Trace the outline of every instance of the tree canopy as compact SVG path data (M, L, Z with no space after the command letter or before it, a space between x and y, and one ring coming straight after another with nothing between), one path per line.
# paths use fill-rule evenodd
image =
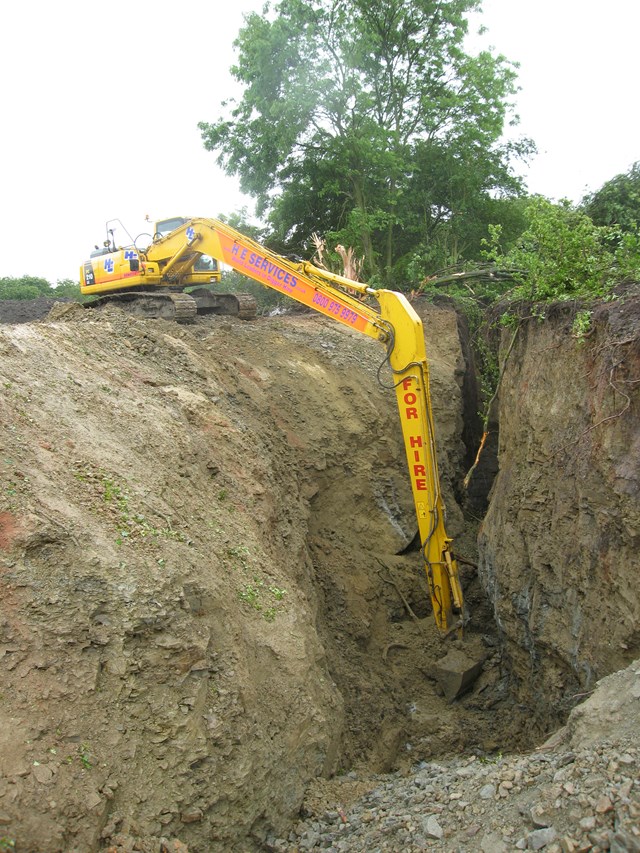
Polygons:
M262 15L250 14L236 41L238 60L231 72L244 88L240 99L223 104L225 113L217 122L199 124L206 149L217 151L220 164L230 173L239 175L242 190L256 197L258 214L265 215L279 244L301 250L314 231L356 248L364 256L366 275L400 287L410 268L414 275L477 254L488 223L501 219L501 204L523 190L509 168L513 156L525 156L534 149L529 140L508 144L501 142L516 86L515 65L486 51L472 57L463 50L469 14L481 8L478 0L282 0ZM506 216L508 228L514 212L510 208Z
M484 257L495 264L495 269L509 272L508 278L502 278L502 287L494 288L493 296L498 297L507 289L514 298L536 301L561 300L576 297L586 299L605 296L620 282L640 279L640 234L623 231L619 225L597 225L585 211L565 200L557 204L541 196L534 196L528 199L524 211L525 228L517 240L504 252L501 243L501 229L499 225L490 227L490 239L485 241Z
M632 165L627 173L620 174L607 181L600 189L586 197L583 201L585 211L592 219L597 226L609 226L618 225L623 232L637 232L640 222L640 160Z
M40 297L55 298L65 297L80 298L80 289L78 283L69 279L59 280L54 287L47 279L39 277L26 275L21 277L0 277L0 299L15 299L20 300L36 299Z

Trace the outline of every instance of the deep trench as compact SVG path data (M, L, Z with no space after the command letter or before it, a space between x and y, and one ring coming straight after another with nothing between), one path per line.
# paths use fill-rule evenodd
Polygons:
M572 335L572 323L579 303L548 308L547 324L524 320L501 391L488 417L488 433L481 456L475 460L483 429L477 368L464 316L458 315L458 331L465 370L460 382L464 449L451 480L452 493L464 517L464 530L453 541L459 555L468 616L463 639L438 637L432 625L415 542L377 568L366 615L354 611L347 584L317 551L312 558L323 602L318 628L332 660L332 675L345 698L348 722L343 744L345 763L365 762L373 769L410 765L417 759L465 751L486 755L532 749L563 724L571 710L591 690L596 679L626 666L637 656L637 578L632 569L638 542L633 520L637 516L638 472L627 450L637 444L638 397L636 387L640 356L637 334L639 299L633 296L622 302L603 303L595 312L591 340L581 342ZM444 702L434 672L439 660L453 649L483 663L480 677L454 702ZM326 471L318 495L350 489L340 470ZM333 523L318 497L311 517L317 531ZM473 462L477 462L468 489L460 485ZM616 543L630 559L614 565ZM585 517L577 540L574 518ZM501 443L501 412L507 423ZM374 698L362 726L363 709ZM348 531L337 538L348 542Z
M464 451L453 477L452 495L464 517L464 532L457 543L468 618L463 635L440 636L434 625L417 534L406 541L411 526L405 527L405 544L391 556L363 559L358 537L349 524L340 523L335 496L341 495L340 507L356 489L352 472L333 465L315 476L308 537L315 587L320 600L317 628L328 655L330 673L344 699L346 724L341 743L340 770L356 768L372 773L407 768L422 760L464 752L485 756L533 748L558 720L515 699L510 689L511 677L501 653L499 636L490 604L478 581L476 539L497 470L497 424L492 424L492 438L486 445L468 490L461 483L475 459L482 434L481 405L476 368L465 317L458 314L458 328L465 365L461 388ZM435 672L439 661L453 650L482 663L483 674L453 702L445 700ZM378 486L385 495L385 512L391 516L394 485L391 480ZM368 576L366 594L354 593L364 574Z
M367 774L408 769L425 760L466 753L486 757L531 750L561 723L597 678L622 667L639 653L637 575L638 532L638 433L638 301L603 305L587 342L572 338L570 306L525 327L490 422L490 437L468 491L460 485L476 454L481 432L477 370L463 319L455 319L465 371L456 370L460 391L461 447L445 448L442 470L469 618L463 636L440 637L432 617L420 553L409 547L415 531L395 413L369 390L377 363L366 373L359 344L343 349L338 331L319 325L310 345L304 328L265 323L260 337L275 353L265 358L246 327L202 324L176 348L172 330L118 320L118 337L100 324L56 331L40 342L48 364L47 340L57 340L69 418L46 421L52 443L60 421L68 433L89 415L104 421L104 436L117 444L138 429L132 457L148 435L161 442L178 423L177 443L166 446L167 467L146 491L148 504L161 494L177 493L176 519L188 497L201 525L203 505L216 507L218 528L202 526L207 553L197 566L188 545L176 538L167 543L167 567L132 550L132 564L149 586L129 600L125 560L80 553L86 532L73 519L105 502L73 466L83 442L65 450L73 471L57 471L74 508L63 526L42 523L30 509L26 521L35 525L25 564L10 562L11 594L33 594L42 614L42 638L54 630L55 648L72 662L45 667L34 657L32 695L40 697L39 679L80 678L80 690L51 702L57 718L46 737L79 736L86 718L94 723L96 750L104 729L121 761L119 807L147 820L146 834L164 831L155 818L166 813L180 834L243 833L248 826L288 821L310 779L349 772ZM237 597L247 558L242 521L247 521L256 553L268 553L280 582L301 588L290 622L269 623ZM13 448L38 477L40 460L58 464L41 442L35 382L33 418L25 419L15 376L11 395L16 424L32 438ZM481 673L457 699L447 702L437 679L437 662L453 651L482 663ZM147 381L110 382L87 382L86 351L100 345L114 378L124 366L148 372ZM156 411L163 427L157 435L143 413L158 403L158 387L173 386L175 359L188 350L209 366L194 373L186 356L179 363L187 403L166 393ZM18 688L8 696L25 718L33 710L20 669L9 671ZM48 758L70 780L58 796L75 809L74 765ZM444 421L452 404L442 378L437 376L435 400ZM26 782L19 806L28 819L39 813ZM179 750L153 728L160 719L178 732ZM29 766L41 760L39 740L25 738ZM68 385L66 353L75 357L81 381ZM205 395L210 371L218 384L214 401ZM16 364L30 364L24 351L7 350ZM129 742L140 748L135 764L127 764ZM72 832L93 831L84 817ZM101 514L103 542L113 532ZM248 436L252 443L252 459L242 456ZM25 603L25 626L33 616L33 604ZM163 765L177 762L173 782ZM216 348L233 354L216 363ZM122 413L133 427L122 436ZM43 517L62 518L44 504ZM127 341L111 362L111 348ZM271 376L269 387L253 364ZM202 413L215 413L214 430ZM140 455L141 472L151 457Z

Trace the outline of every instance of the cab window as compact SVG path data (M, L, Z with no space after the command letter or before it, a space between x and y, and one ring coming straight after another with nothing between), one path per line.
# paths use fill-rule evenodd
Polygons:
M186 220L182 217L175 217L170 219L164 220L156 223L156 233L162 236L164 236L185 224Z

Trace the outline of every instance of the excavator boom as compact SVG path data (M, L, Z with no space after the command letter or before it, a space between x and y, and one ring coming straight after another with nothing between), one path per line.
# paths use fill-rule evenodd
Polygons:
M456 563L451 552L451 541L445 532L445 515L437 464L435 433L429 390L429 373L422 322L404 295L393 291L379 290L374 294L380 305L381 315L393 330L393 336L389 351L389 365L395 378L394 383L405 448L425 567L436 623L443 633L462 628L463 596Z
M244 275L305 305L349 327L381 341L388 339L388 332L381 323L378 314L356 298L332 286L329 279L341 281L339 276L334 276L306 262L295 262L274 253L222 222L212 219L192 219L152 246L146 254L150 262L157 258L160 265L163 257L170 256L172 260L181 253L197 251L207 254ZM355 291L367 292L367 287L343 278L341 282Z
M445 529L445 514L437 465L434 428L429 389L429 374L422 321L404 295L390 290L378 290L331 273L304 261L294 262L273 252L219 220L204 218L166 220L178 226L160 234L144 252L113 249L103 266L85 263L83 293L118 292L118 296L137 296L137 289L160 291L178 283L193 283L195 259L207 256L278 292L346 326L383 343L387 349L387 361L393 377L392 387L396 394L427 579L437 627L445 634L462 629L463 599L457 567ZM187 311L187 293L168 293L175 310ZM363 295L378 301L379 311L362 300ZM216 298L202 295L203 300ZM191 295L197 299L198 289Z

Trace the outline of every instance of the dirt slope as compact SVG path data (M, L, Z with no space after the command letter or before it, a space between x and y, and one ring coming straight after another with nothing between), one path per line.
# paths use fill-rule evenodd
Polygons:
M551 648L533 623L511 609L523 584L546 586L531 555L541 551L552 518L543 511L529 533L521 499L544 475L518 448L533 448L541 409L522 433L511 413L539 403L547 382L534 329L505 380L500 471L482 536L482 587L471 565L462 568L470 619L464 642L436 636L418 552L399 554L414 536L415 524L393 398L376 384L383 348L317 316L297 314L244 323L214 316L187 327L130 318L116 310L96 316L78 306L58 306L45 322L0 326L0 838L32 853L111 851L258 851L287 836L303 802L336 801L333 786L351 779L351 797L372 788L371 774L400 771L458 753L484 758L537 746L562 714L555 707L554 663L563 674L574 671L560 644ZM455 502L469 457L475 404L463 331L455 312L446 306L417 305L425 323L440 466L451 533L458 553L475 560L476 526ZM450 649L463 649L484 665L471 692L451 705L445 701L434 677L434 665ZM616 622L608 635L628 647L598 660L598 676L629 659L635 647ZM629 626L638 600L629 573L627 586L613 585ZM610 459L628 466L627 432L611 443ZM632 538L634 497L632 491L616 507ZM622 352L623 327L613 348L598 339L588 358ZM585 683L573 676L563 683L563 700ZM608 477L605 463L589 489ZM552 335L544 346L559 351L558 337ZM630 369L622 377L630 391L635 373ZM575 389L575 408L588 390ZM561 639L567 611L556 624ZM530 376L523 367L535 352ZM605 360L592 376L604 377Z
M470 629L467 648L478 649L487 666L476 693L451 712L430 676L433 664L447 649L431 622L419 553L395 556L413 537L415 525L393 399L375 382L383 348L313 315L267 318L250 323L213 318L189 327L129 318L117 311L95 316L77 306L66 306L46 322L0 328L2 481L0 513L1 658L2 669L0 818L25 851L86 851L109 845L118 834L141 839L178 838L193 850L249 850L271 831L283 832L296 812L309 779L354 767L384 770L463 745L496 748L495 713L512 726L510 703L489 715L501 677L496 657ZM435 308L428 313L432 377L450 532L472 548L474 539L453 499L451 481L462 454L461 353L454 312ZM478 607L480 630L487 630Z
M330 786L330 796L306 802L305 819L298 822L287 839L275 840L270 849L280 852L323 850L332 853L420 853L425 850L447 853L511 853L518 850L543 850L547 853L603 853L636 853L640 848L640 785L638 781L640 712L640 662L599 681L592 695L571 712L567 724L533 752L483 757L467 754L416 764L409 773L380 776L354 801L350 795L362 782L346 777Z

